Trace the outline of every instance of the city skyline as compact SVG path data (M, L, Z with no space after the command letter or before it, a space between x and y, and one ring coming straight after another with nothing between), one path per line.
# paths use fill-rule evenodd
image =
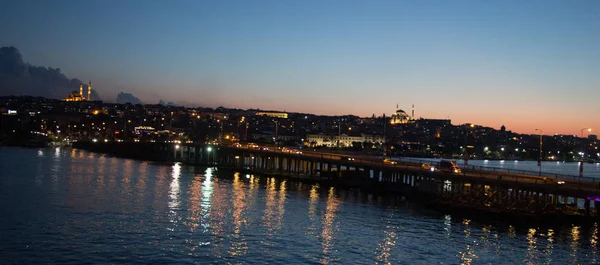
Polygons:
M408 113L414 103L417 117L451 119L454 124L471 123L498 128L503 125L516 132L536 134L535 128L542 128L545 134L579 134L582 127L600 131L600 119L594 118L600 111L596 98L600 98L600 44L600 3L595 1L562 2L550 1L475 3L471 1L389 2L308 2L284 4L272 1L211 3L190 1L162 2L138 1L117 2L93 1L22 1L5 4L0 14L1 46L14 46L20 49L27 63L61 68L68 77L94 81L94 87L103 99L114 100L119 92L131 93L146 103L156 103L162 99L184 105L237 108L255 108L332 115L351 114L361 116L391 114L397 104Z

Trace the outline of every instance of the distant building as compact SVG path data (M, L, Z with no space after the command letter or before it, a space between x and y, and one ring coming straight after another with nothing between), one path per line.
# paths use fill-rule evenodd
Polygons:
M77 91L74 91L67 96L68 97L63 98L63 101L70 101L68 102L75 101L85 101L86 99L83 95L83 85L84 84L80 83L80 89L78 94ZM88 96L87 100L90 101L91 99L91 80L90 83L88 85Z
M593 141L597 141L598 139L597 135L595 134L589 134L588 136L588 140Z
M409 116L404 110L398 108L398 104L397 107L397 109L395 113L391 115L390 123L393 124L406 124L412 121L414 117Z
M268 132L262 131L264 132L257 133L253 133L251 137L255 140L275 140L275 138L280 141L296 141L300 138L296 135L291 135L279 134L276 138L273 132Z
M351 147L353 142L357 142L364 143L362 142L380 143L384 142L384 136L372 135L368 134L352 135L342 134L338 136L333 136L322 134L308 134L306 139L310 145L317 146L337 147L339 143L340 147Z
M70 101L68 102L75 101L82 101L86 100L83 96L76 91L74 91L67 96L68 97L63 98L63 101Z
M279 118L287 119L288 118L288 114L284 112L280 112L264 111L258 111L254 114L257 116L265 116Z

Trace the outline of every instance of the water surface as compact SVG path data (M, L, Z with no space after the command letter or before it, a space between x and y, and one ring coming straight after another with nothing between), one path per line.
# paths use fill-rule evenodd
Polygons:
M541 227L492 221L478 222L466 218L423 210L415 203L406 201L393 203L387 198L353 191L300 183L288 180L220 171L210 168L198 168L176 164L158 164L112 157L69 148L24 149L0 147L0 255L0 264L107 264L207 264L515 264L598 264L598 224L586 226Z

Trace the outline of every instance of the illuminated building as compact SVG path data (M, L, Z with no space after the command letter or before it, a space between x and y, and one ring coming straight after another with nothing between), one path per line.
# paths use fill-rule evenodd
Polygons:
M81 82L80 85L79 93L76 91L71 92L67 97L63 98L63 101L85 101L86 99L83 95L83 85ZM91 80L88 85L88 95L87 99L88 101L91 100Z
M341 147L352 147L353 142L357 142L361 143L365 142L378 143L384 143L384 137L380 135L372 135L368 134L352 135L342 134L338 136L333 136L322 134L307 134L307 140L311 145L316 146L321 146L334 147L339 145Z
M279 112L263 111L259 111L254 114L257 116L265 116L279 118L287 119L288 118L288 114L284 112Z
M91 89L92 89L91 85L91 81L89 81L88 86L88 101L91 101Z
M414 117L414 104L413 107L413 117L409 116L404 110L398 108L398 104L397 107L397 109L395 113L391 115L391 118L390 123L393 124L406 124L412 121Z

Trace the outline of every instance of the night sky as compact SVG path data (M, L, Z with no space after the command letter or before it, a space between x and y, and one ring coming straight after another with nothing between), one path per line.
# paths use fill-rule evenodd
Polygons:
M135 1L49 1L7 0L0 3L0 46L16 46L30 64L61 68L68 77L92 81L96 90L104 99L114 100L120 91L131 93L147 103L157 103L160 99L191 105L270 109L323 114L390 115L397 105L409 112L414 103L417 117L434 118L450 118L454 124L469 122L498 128L504 124L510 130L525 133L535 133L534 128L542 128L548 134L560 133L579 134L582 127L600 130L600 0L557 1L461 1L457 0L425 1L200 1Z

